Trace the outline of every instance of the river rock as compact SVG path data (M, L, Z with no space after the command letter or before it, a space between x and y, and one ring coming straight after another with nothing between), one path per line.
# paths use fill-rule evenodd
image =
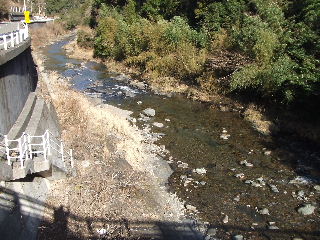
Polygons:
M193 212L197 211L196 207L195 207L191 205L186 205L186 209L190 211L194 211Z
M247 167L253 167L253 164L248 162L245 160L244 160L240 162L241 165L245 165Z
M164 127L164 124L158 122L154 122L153 125L154 126L160 128Z
M317 192L320 192L320 185L315 185L314 188Z
M99 229L96 230L99 235L102 236L106 235L107 234L107 230L103 228Z
M232 200L239 202L240 200L240 195L238 195Z
M148 109L143 110L143 113L148 116L150 117L154 117L156 113L154 109L150 108L146 108Z
M258 212L263 215L270 215L269 210L266 208L264 208L258 211Z
M264 154L265 155L267 156L271 155L271 151L265 151Z
M204 168L196 168L198 169L193 169L193 172L198 174L202 175L206 174L207 170Z
M279 192L278 188L274 185L273 184L269 184L269 186L272 192L279 193Z
M181 168L188 168L188 164L183 162L182 161L179 165L178 163L178 167Z
M272 225L267 227L269 228L267 229L272 230L278 230L279 228L279 227Z
M225 224L229 222L229 218L228 215L225 215L225 216L222 221L223 221L224 225Z
M240 178L241 179L245 177L243 173L240 173L235 175L236 178Z
M217 233L217 229L215 228L209 228L207 232L207 236L215 236Z
M235 235L231 238L234 240L243 240L244 239L243 235Z
M145 83L137 81L131 81L130 84L131 85L138 88L142 90L144 90L146 87Z
M224 140L228 140L231 135L229 134L224 133L220 135L220 138Z
M298 214L299 213L303 215L309 215L313 214L315 209L316 209L316 207L310 204L304 204L302 207L298 208L297 212L298 210Z

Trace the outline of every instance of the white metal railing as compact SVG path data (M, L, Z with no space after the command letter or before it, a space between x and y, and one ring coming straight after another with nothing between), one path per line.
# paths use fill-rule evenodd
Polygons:
M17 159L20 161L20 165L22 169L24 166L24 161L29 159L28 152L28 141L27 134L25 133L23 133L21 137L19 139L15 140L9 140L6 134L4 137L5 145L7 161L8 161L8 165L11 165L11 160ZM10 143L15 143L16 146L12 148L8 147L12 144Z
M44 159L44 161L48 161L48 156L51 156L53 150L60 156L65 168L65 162L69 161L72 169L74 166L74 162L72 148L67 153L64 149L64 145L62 141L58 139L47 129L44 134L39 136L32 136L28 134L23 133L21 137L15 140L9 140L7 135L4 136L4 143L6 151L5 153L7 160L7 162L10 167L13 160L19 160L21 168L24 168L24 164L26 160L31 159L31 160L36 156L42 154ZM11 144L15 142L17 144ZM13 147L10 146L13 145Z
M20 25L18 24L17 30L11 31L13 32L4 33L0 35L0 49L9 50L7 49L12 48L17 45L24 41L29 37L28 24L23 25L26 26L20 30Z

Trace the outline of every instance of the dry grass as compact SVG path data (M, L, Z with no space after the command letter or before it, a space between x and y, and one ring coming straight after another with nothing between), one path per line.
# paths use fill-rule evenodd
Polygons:
M56 21L52 23L48 23L44 26L39 28L34 29L30 29L30 32L32 40L32 46L35 50L36 49L40 48L46 45L54 39L56 39L66 34L67 32L64 28L62 24Z
M63 228L68 230L66 234L70 237L77 236L88 238L95 236L96 230L102 227L108 229L112 235L125 237L126 234L116 222L125 219L132 222L141 221L178 221L183 213L183 206L176 196L170 194L163 188L157 175L158 168L154 163L159 160L151 149L155 148L152 141L145 138L136 127L132 126L126 119L127 113L113 107L94 103L80 93L73 90L66 83L66 79L61 79L56 73L44 73L40 59L35 57L41 71L40 80L46 87L40 92L52 101L57 111L59 120L63 129L63 138L69 147L74 148L78 175L55 183L52 190L52 195L47 203L51 206L46 209L46 217L40 232L40 239L65 239L65 235L58 237L61 232L57 233L57 228L67 213L69 222ZM57 217L57 209L63 209L63 216Z

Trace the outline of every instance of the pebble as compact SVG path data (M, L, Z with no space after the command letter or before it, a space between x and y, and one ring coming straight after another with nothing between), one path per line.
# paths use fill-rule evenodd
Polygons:
M165 119L166 122L170 122L172 120L169 119Z
M230 134L226 134L224 133L220 135L220 138L224 140L228 140L231 135Z
M267 227L269 228L267 229L274 230L278 230L279 228L279 227L272 225Z
M248 162L245 160L244 160L240 162L241 165L245 165L247 167L253 167L253 164Z
M269 187L272 189L270 190L276 193L280 193L279 192L278 188L274 185L273 184L269 184Z
M155 110L151 108L146 108L148 109L143 110L143 113L148 116L150 117L154 117L155 115Z
M142 104L142 101L138 101L137 104L140 105Z
M192 211L197 211L196 207L195 207L191 205L186 205L186 209Z
M240 200L240 195L238 195L232 200L239 202Z
M264 154L265 155L267 156L271 155L271 151L265 151Z
M298 214L299 213L303 215L309 215L313 214L315 209L316 209L316 207L310 204L304 204L302 207L298 208L297 212L298 210Z
M205 185L207 183L205 181L201 181L200 183L201 185Z
M160 128L164 127L164 124L158 122L154 122L153 125L154 126Z
M103 228L101 229L97 229L97 233L100 235L106 235L107 234L107 230Z
M314 188L316 191L320 192L320 185L315 185Z
M243 235L234 235L232 239L235 240L243 240L244 239Z
M305 240L303 238L295 237L293 238L291 239L293 240Z
M241 179L244 178L244 174L242 173L238 173L240 174L237 174L234 176Z
M198 169L193 169L193 172L198 174L202 175L206 174L207 170L204 168L196 168Z
M183 163L183 162L179 164L178 167L181 168L188 168L188 164L187 163Z
M264 208L258 211L258 212L263 215L270 215L269 210L266 208Z
M217 233L217 229L215 228L210 228L209 230L208 228L207 235L210 236L215 236Z
M224 220L223 218L223 223L225 223L225 224L229 222L229 218L228 215L225 215Z

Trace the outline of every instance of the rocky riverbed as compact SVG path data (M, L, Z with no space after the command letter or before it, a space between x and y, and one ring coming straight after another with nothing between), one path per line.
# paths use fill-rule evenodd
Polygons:
M202 222L197 230L206 239L319 239L319 201L320 197L319 184L319 151L317 147L283 133L273 136L262 135L254 130L250 124L241 118L238 109L219 110L211 108L209 104L192 101L180 95L155 93L148 91L148 85L126 75L109 71L105 66L92 62L86 62L68 58L61 48L67 41L54 44L43 51L47 57L46 64L66 78L75 89L91 97L125 110L133 112L127 118L132 127L140 129L145 140L152 137L154 145L149 150L168 163L173 171L168 185L172 193L176 193L181 200L191 225Z

